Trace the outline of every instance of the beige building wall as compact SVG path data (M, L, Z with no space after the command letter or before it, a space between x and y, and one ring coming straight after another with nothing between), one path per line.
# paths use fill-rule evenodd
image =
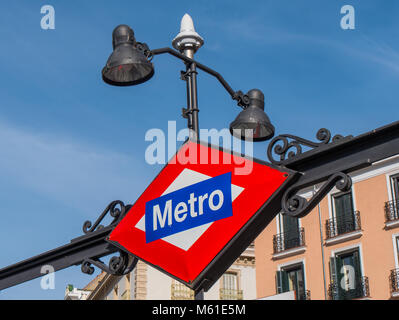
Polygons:
M396 295L391 293L389 280L390 270L398 268L397 253L394 242L395 235L399 235L399 221L386 222L384 206L387 201L392 200L392 194L390 184L390 176L399 173L399 161L397 157L375 164L370 167L351 174L353 182L352 192L354 205L354 210L360 211L361 230L348 233L326 240L326 220L333 218L332 197L338 190L332 190L311 213L299 220L299 225L305 229L305 246L284 251L279 254L273 254L273 236L278 233L279 215L259 236L255 242L256 272L257 299L276 294L276 272L284 266L300 262L304 263L305 288L310 291L311 299L325 299L325 289L323 275L323 266L325 271L327 291L330 281L329 259L337 253L359 247L362 275L368 277L369 285L370 299L389 299ZM302 191L303 195L308 198L312 195L312 189ZM321 219L321 233L319 219L319 207ZM324 261L322 257L322 249L324 253Z
M129 275L120 277L107 275L104 272L97 276L98 281L90 283L85 289L92 291L87 299L103 300L164 300L177 299L181 300L194 298L194 294L192 290L154 268L139 260L134 270ZM244 252L226 272L226 274L234 274L234 280L236 284L235 289L231 290L231 282L229 287L224 284L225 276L221 277L208 292L205 292L204 297L207 300L232 299L256 299L255 254L254 246L252 245L244 251Z

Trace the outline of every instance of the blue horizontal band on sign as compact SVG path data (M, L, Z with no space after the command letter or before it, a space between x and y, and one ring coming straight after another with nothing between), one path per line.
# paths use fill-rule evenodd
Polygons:
M145 223L146 243L147 243L202 225L225 218L232 216L231 176L230 172L183 188L147 202L145 212Z

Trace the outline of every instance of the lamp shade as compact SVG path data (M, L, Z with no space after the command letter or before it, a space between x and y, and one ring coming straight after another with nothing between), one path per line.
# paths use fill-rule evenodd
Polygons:
M274 135L275 129L271 123L269 118L264 111L264 95L259 89L252 89L247 94L250 100L249 106L239 113L235 120L230 125L230 131L232 135L240 139L244 140L263 141L271 139Z
M102 76L104 81L109 84L119 86L124 86L140 84L150 79L154 73L153 65L142 52L137 48L133 30L128 25L118 25L113 32L113 49L114 49L102 71Z

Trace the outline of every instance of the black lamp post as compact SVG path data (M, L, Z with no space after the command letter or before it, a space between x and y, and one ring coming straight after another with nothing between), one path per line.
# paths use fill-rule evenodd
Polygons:
M264 141L272 138L274 134L274 128L264 110L264 95L259 89L250 90L245 96L241 91L234 92L219 73L199 63L193 59L194 55L204 42L201 36L195 31L192 18L186 13L182 19L180 32L172 41L173 47L179 51L168 48L150 50L146 44L136 42L133 31L128 25L118 25L113 32L113 51L102 71L103 80L109 84L119 86L137 85L150 79L155 72L151 60L154 55L168 53L184 61L187 70L182 73L182 78L187 84L187 108L183 108L183 117L187 119L191 137L197 140L199 136L198 108L196 70L200 69L216 77L230 94L233 99L244 109L230 125L230 133L238 138L245 140Z

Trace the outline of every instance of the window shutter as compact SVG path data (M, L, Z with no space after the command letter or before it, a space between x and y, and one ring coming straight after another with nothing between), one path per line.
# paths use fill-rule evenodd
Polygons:
M355 273L355 275L357 282L362 276L360 261L360 258L359 251L355 251L353 254L354 267L356 275Z
M301 275L302 279L301 277L300 282L302 282L302 286L303 290L306 290L305 283L305 274L304 265L305 264L301 263Z
M282 285L282 273L281 271L277 271L276 274L276 290L277 294L279 294L283 292Z
M392 188L392 190L393 200L399 201L399 176L397 175L396 175L391 178Z
M289 285L288 274L285 270L281 271L282 283L282 292L286 292L290 291Z
M330 260L330 276L331 282L337 282L337 274L336 261L335 257L331 257Z
M337 300L339 299L338 292L339 286L337 274L337 270L336 259L335 257L331 257L330 260L330 272L331 286L332 284L331 291L331 296L333 300Z

